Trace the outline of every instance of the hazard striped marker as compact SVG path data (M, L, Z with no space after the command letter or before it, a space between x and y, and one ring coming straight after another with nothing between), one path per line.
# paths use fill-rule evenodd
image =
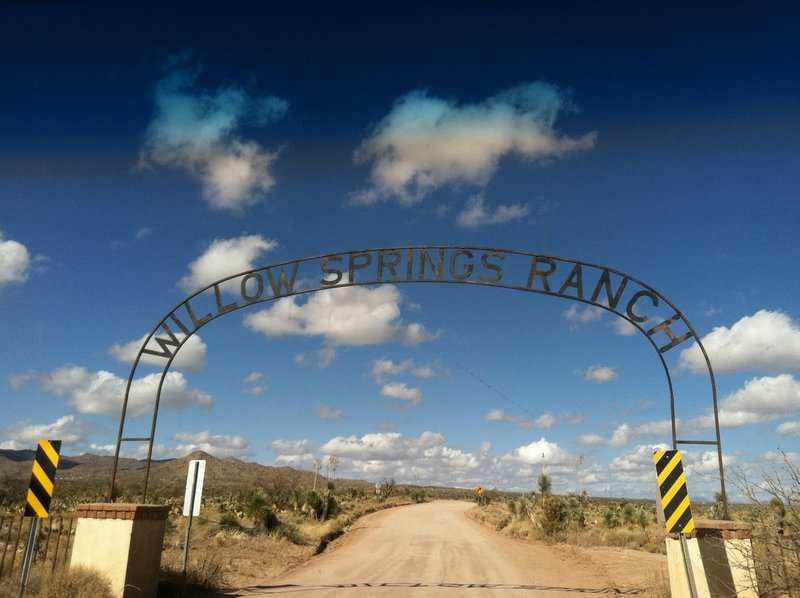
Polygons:
M692 515L680 451L676 450L659 450L654 453L658 484L665 520L665 525L667 533L689 534L695 529L695 523Z
M55 477L59 460L61 440L40 440L33 466L30 485L27 495L26 506L24 515L29 516L43 518L49 517L49 511L54 488Z

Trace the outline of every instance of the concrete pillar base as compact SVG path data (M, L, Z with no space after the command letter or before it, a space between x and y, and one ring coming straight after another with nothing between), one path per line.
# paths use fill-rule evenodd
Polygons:
M101 503L79 505L76 509L77 522L70 566L81 565L96 569L108 578L117 598L148 598L157 596L157 590L161 556L166 520L170 510L168 506L132 504Z
M758 598L758 594L751 540L752 526L746 523L733 521L695 520L696 529L691 533L686 535L686 543L694 577L698 598ZM671 533L666 539L671 592L673 596L691 596L679 536Z

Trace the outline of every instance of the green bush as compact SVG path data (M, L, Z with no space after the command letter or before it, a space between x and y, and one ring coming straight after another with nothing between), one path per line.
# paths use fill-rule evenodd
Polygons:
M287 540L292 543L298 545L306 545L306 539L295 525L287 523L281 523L273 532L274 537Z
M242 527L238 517L235 513L229 511L222 513L220 520L220 527L225 531L231 532L240 531Z

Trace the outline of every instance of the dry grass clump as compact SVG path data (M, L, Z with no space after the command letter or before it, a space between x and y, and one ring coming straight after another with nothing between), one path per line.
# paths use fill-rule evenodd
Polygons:
M53 572L48 568L38 569L34 567L31 572L25 594L26 598L114 598L110 583L101 573L86 567L74 567ZM0 585L0 596L14 597L19 596L20 579L16 576L4 579Z

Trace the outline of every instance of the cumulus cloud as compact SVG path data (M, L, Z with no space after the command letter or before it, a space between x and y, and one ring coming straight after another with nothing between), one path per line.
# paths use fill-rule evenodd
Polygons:
M353 195L353 203L366 205L394 197L403 205L415 205L442 185L484 185L492 178L503 156L515 155L531 160L553 159L574 151L591 148L597 136L594 132L575 138L559 134L554 127L558 113L572 108L566 93L555 86L540 81L512 87L478 103L459 105L455 102L429 96L426 91L413 91L397 100L389 114L380 121L370 136L364 140L355 152L356 162L372 164L371 186Z
M299 335L304 336L322 336L329 346L345 345L354 346L374 345L393 342L411 345L434 339L436 335L429 333L422 324L416 323L405 325L400 320L402 296L394 285L383 285L375 288L351 287L332 289L323 293L316 293L302 305L296 297L283 298L274 302L273 307L246 315L244 322L251 330L271 336Z
M216 239L202 255L189 264L190 273L180 279L177 286L188 292L197 290L225 277L255 268L255 261L264 253L277 248L277 242L259 235L248 235L229 239Z
M568 309L563 312L562 316L570 323L575 326L587 324L601 319L604 309L594 306L587 306L582 309L573 303Z
M208 431L196 433L189 433L181 432L173 435L172 440L179 443L174 449L174 453L178 455L186 455L198 451L203 451L219 458L233 457L239 459L249 458L254 454L247 439L243 437L234 435L215 435Z
M519 203L508 205L499 205L493 211L486 208L484 199L480 194L469 199L464 208L456 217L456 226L463 228L476 229L484 226L504 224L509 222L526 218L530 213L530 208L527 204Z
M121 413L125 390L126 381L107 371L88 372L84 367L68 366L53 371L45 376L42 384L45 391L58 396L69 396L68 403L82 413L102 414L118 417ZM162 389L160 408L185 408L196 405L206 407L212 406L212 397L207 393L189 388L187 381L181 372L167 372ZM154 373L141 378L134 380L130 391L127 416L137 416L152 413L157 390L161 374Z
M582 435L578 437L577 441L582 444L615 447L622 447L628 445L631 440L635 437L650 436L671 437L671 426L672 424L670 420L662 420L664 421L648 422L634 425L622 424L617 427L610 438L605 438L599 435L594 434Z
M324 453L338 456L338 457L363 461L380 460L405 460L420 456L427 450L443 444L445 440L443 435L425 430L418 438L409 438L393 432L367 434L359 438L352 436L347 437L337 436L326 443L320 448Z
M29 275L32 259L28 250L22 243L10 239L6 239L2 231L0 231L0 288L6 285L22 283L26 281Z
M253 97L242 88L232 84L209 90L194 89L201 69L190 67L188 53L171 58L168 72L156 85L154 94L155 114L147 129L145 142L140 154L140 166L158 165L181 170L200 181L204 198L211 208L237 211L263 200L275 183L270 170L279 152L265 150L255 141L243 139L239 133L242 126L264 126L281 118L288 111L288 102L273 96Z
M244 382L248 384L252 384L260 381L264 376L263 372L252 372L244 378Z
M549 465L567 463L569 454L557 445L559 444L548 441L543 437L538 440L516 449L507 458L514 459L522 463L530 465L546 464Z
M174 370L187 370L200 371L206 368L207 362L207 345L198 334L193 334L180 349L171 366ZM119 361L125 363L132 363L146 339L147 335L143 335L140 339L123 344L115 344L108 350L109 354ZM163 358L143 353L140 359L140 363L159 366L163 366L165 362ZM159 351L162 349L152 339L148 348ZM176 331L175 335L181 342L187 335Z
M739 427L745 425L772 421L781 417L794 416L800 411L800 382L787 373L778 376L754 378L746 382L744 387L728 395L719 402L719 422L722 427ZM689 421L688 425L693 428L713 428L713 416L708 414Z
M270 444L270 449L278 455L275 461L277 464L293 466L297 467L314 460L313 452L316 448L316 444L309 439L291 440L278 439Z
M89 426L71 415L62 417L51 423L45 424L32 424L28 422L20 422L4 428L0 428L0 434L4 439L0 445L1 449L13 450L34 449L40 439L60 440L65 444L73 444L82 440L89 433Z
M406 383L394 381L395 382L389 382L383 385L380 391L380 395L406 402L406 406L413 406L417 405L421 402L423 395L422 391L417 388L409 388Z
M483 418L487 421L492 421L497 422L510 423L523 428L533 428L548 429L555 425L557 419L553 414L548 412L541 415L535 419L529 418L519 415L508 415L503 410L495 409L488 412Z
M607 383L617 378L617 374L613 367L595 365L588 368L582 375L584 379L600 383Z
M777 430L780 434L790 436L800 437L800 421L793 421L789 422L784 422L778 426Z
M761 310L750 316L745 316L728 328L724 326L717 327L700 340L707 351L713 368L716 373L761 370L776 372L800 369L800 327L785 313L778 311ZM700 374L707 372L706 365L698 345L694 344L680 353L679 367L688 369Z
M319 419L328 420L333 420L341 418L342 414L341 410L326 404L321 404L314 407L312 411L313 416Z

